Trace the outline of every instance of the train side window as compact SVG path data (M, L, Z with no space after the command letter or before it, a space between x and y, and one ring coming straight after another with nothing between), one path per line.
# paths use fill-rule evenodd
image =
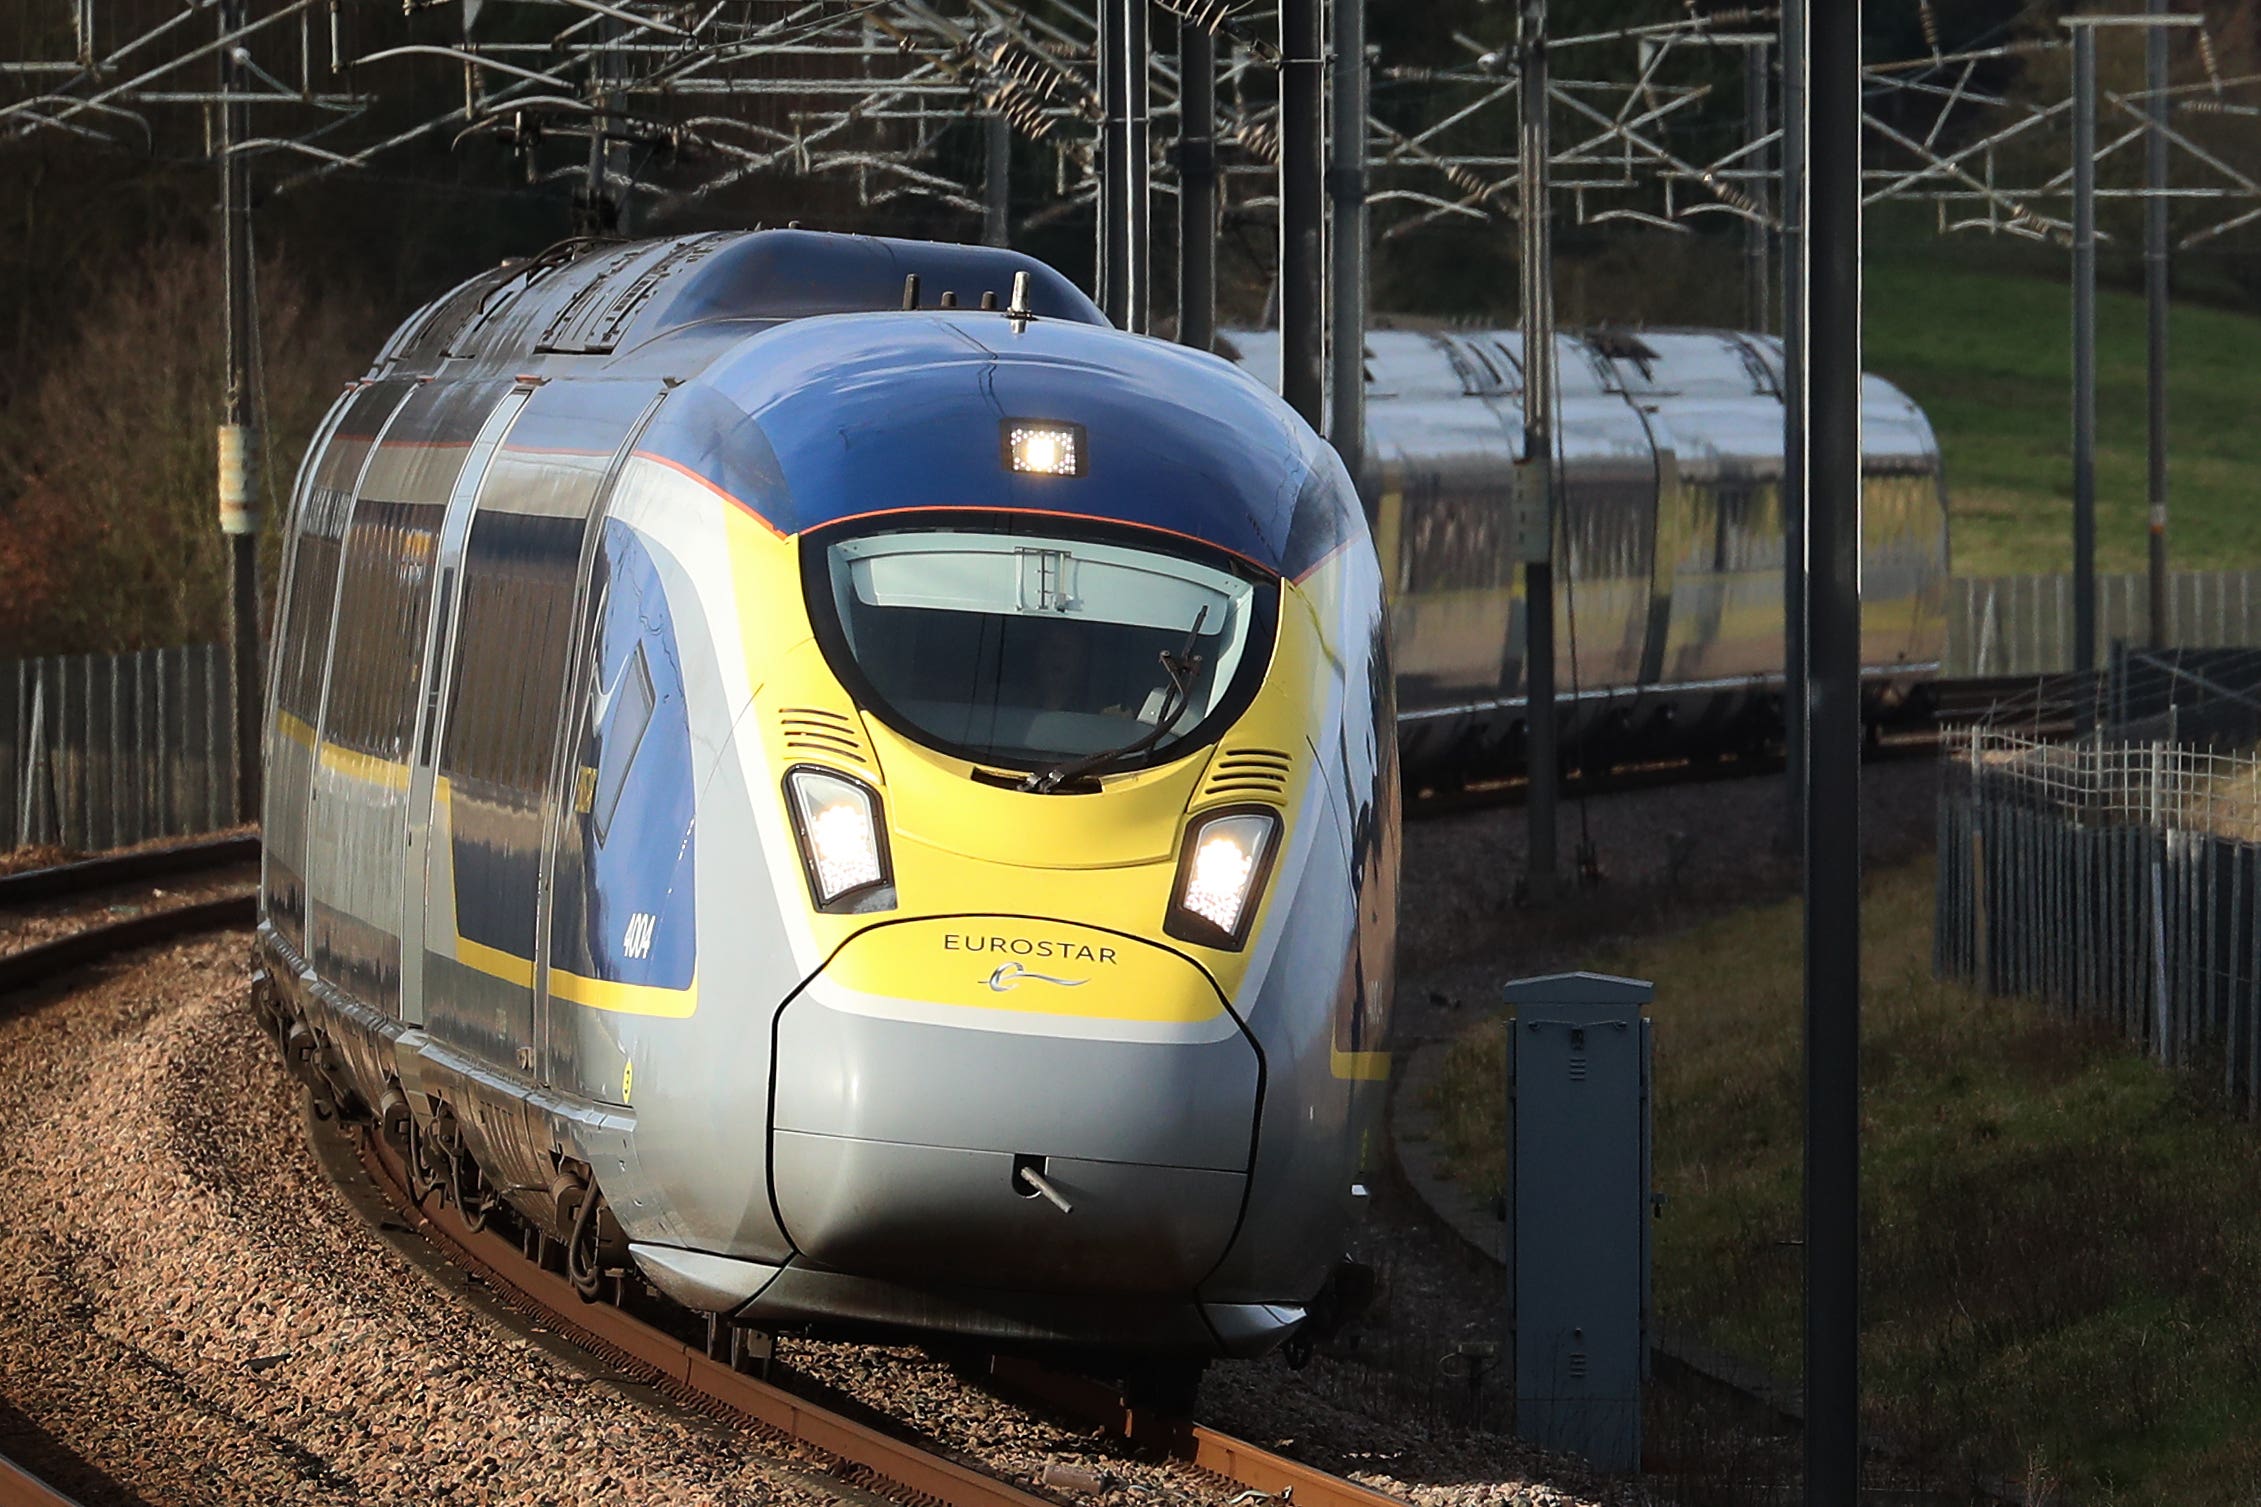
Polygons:
M453 780L469 782L518 807L537 804L545 781L557 699L562 690L570 614L584 522L580 517L498 512L481 508L467 540L450 698L441 741L440 768Z

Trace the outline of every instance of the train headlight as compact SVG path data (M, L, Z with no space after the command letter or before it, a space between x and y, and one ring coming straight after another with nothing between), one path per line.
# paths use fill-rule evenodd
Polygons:
M1089 436L1082 424L1008 418L1002 425L1004 457L1009 471L1023 474L1076 477L1086 474Z
M1171 908L1165 923L1166 934L1216 948L1237 949L1243 944L1272 862L1279 831L1278 817L1270 811L1240 809L1208 815L1190 825L1183 841Z
M884 910L895 905L890 862L877 794L858 780L827 770L803 766L788 772L785 784L799 848L814 903L819 910L831 912Z

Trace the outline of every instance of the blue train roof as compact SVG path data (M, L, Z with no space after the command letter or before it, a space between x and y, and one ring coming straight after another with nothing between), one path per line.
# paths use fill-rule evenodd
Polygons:
M1029 306L1043 317L1104 326L1105 319L1085 295L1057 271L1027 255L1005 249L787 229L713 232L641 241L572 240L478 275L417 311L399 327L378 357L371 377L510 377L522 374L591 375L598 366L617 376L661 362L677 377L749 323L902 308L907 276L918 276L920 300L932 307L947 293L972 308L988 293L1007 303L1017 273L1029 275Z
M1215 356L1113 330L1086 297L1055 270L1020 253L988 248L787 230L713 233L639 242L574 242L473 279L412 316L381 352L371 377L648 381L677 383L639 447L697 475L786 535L888 510L975 508L1046 512L1162 529L1230 551L1267 569L1299 577L1355 530L1356 497L1332 452L1266 387ZM1001 425L1011 420L1053 420L1085 426L1089 465L1077 476L1016 475L1004 463ZM978 309L984 293L1005 305L1025 272L1032 319ZM921 309L903 309L906 276L916 274ZM961 307L935 307L950 292Z
M1346 537L1351 494L1334 456L1274 394L1221 359L1175 345L1078 323L961 311L857 315L796 321L746 339L662 407L640 447L709 479L784 535L903 509L1012 509L1142 525L1203 541L1289 576L1301 575ZM1089 447L1086 475L1046 476L1013 473L1003 460L1003 426L1017 419L1084 425Z

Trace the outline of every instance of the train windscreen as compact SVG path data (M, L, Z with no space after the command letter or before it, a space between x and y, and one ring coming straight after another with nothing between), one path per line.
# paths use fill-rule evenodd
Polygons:
M868 533L826 544L822 564L828 591L811 591L812 607L831 609L823 633L837 669L880 718L915 740L981 764L1027 770L1127 749L1119 768L1157 763L1185 752L1245 706L1270 654L1276 586L1216 563L1110 541L943 528Z

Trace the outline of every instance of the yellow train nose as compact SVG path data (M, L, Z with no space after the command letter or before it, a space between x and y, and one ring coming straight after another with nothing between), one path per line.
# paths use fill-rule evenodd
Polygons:
M1106 1034L1110 1027L1230 1025L1225 1003L1206 973L1174 950L1121 933L1071 923L1018 917L975 916L913 919L874 927L849 940L819 977L825 989L928 1007L911 1013L975 1030L1012 1029L993 1017L997 1014L1055 1017L1060 1035Z
M771 1152L777 1207L789 1237L805 1259L836 1270L922 1282L1121 1292L1188 1292L1222 1256L1240 1216L1253 1140L1261 1071L1257 1053L1205 973L1182 955L1136 938L1073 924L1002 916L899 921L860 933L785 1009L779 1018Z

